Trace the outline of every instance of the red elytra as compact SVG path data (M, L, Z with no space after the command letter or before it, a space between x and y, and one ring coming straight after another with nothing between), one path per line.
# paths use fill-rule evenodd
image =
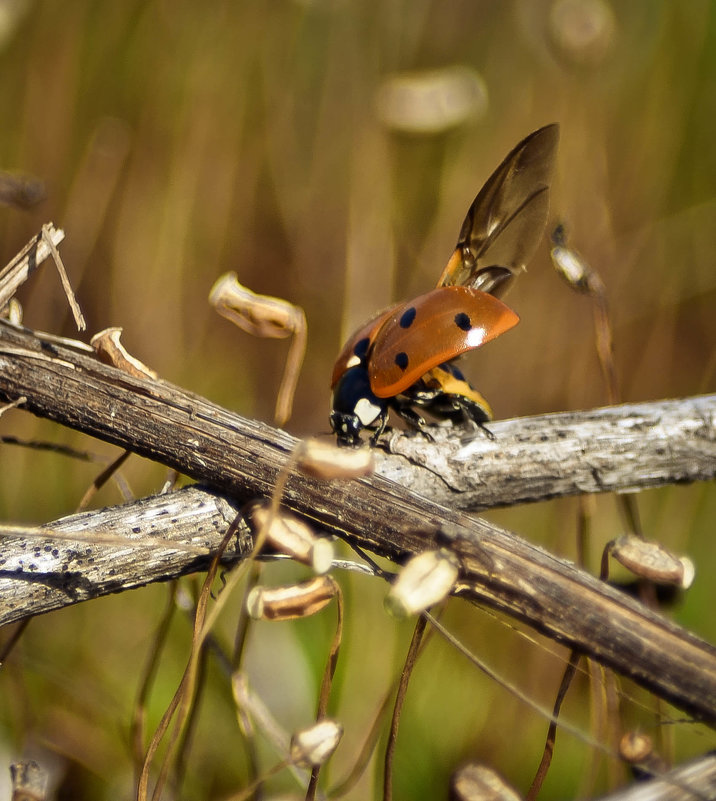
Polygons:
M396 304L384 310L359 328L344 345L335 362L330 385L333 389L344 373L360 361L355 352L358 345L364 340L363 353L370 353L370 363L375 366L370 372L371 388L378 397L390 397L402 391L432 368L465 352L492 340L519 323L519 315L492 295L482 291L462 286L442 286L406 303ZM426 366L422 373L416 376L413 368L408 374L415 377L407 384L392 371L390 377L377 375L378 365L390 360L390 352L394 355L405 348L397 348L383 354L381 349L393 347L391 332L397 337L407 332L396 323L407 308L420 306L420 324L411 328L417 341L408 343L413 364ZM468 344L469 338L459 328L457 333L451 317L461 312L465 313L485 330L485 335L475 344ZM441 350L433 357L436 338L440 338ZM386 387L397 383L401 387L394 392L387 392ZM377 344L378 353L372 353ZM477 339L473 333L472 343Z
M399 306L381 316L381 325L371 336L372 342L367 362L371 388L376 396L385 398L394 397L408 388L434 367L449 361L496 338L519 322L518 315L494 296L465 286L448 286L438 288L422 295L410 302Z
M356 348L363 339L367 341L363 352L367 352L372 344L379 329L385 319L396 309L405 304L394 304L380 312L363 325L346 341L335 362L331 379L331 390L335 387L337 383L349 368L355 365L359 360L355 354Z

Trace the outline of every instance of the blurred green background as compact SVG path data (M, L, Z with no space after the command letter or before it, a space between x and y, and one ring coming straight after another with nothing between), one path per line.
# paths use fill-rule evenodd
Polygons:
M288 343L250 338L209 309L206 296L217 275L231 269L253 291L282 297L305 308L310 339L289 430L297 435L328 431L329 377L340 344L357 324L387 303L432 289L449 255L468 205L487 176L520 138L549 121L563 126L551 214L568 225L571 244L600 272L609 292L623 400L637 401L714 391L716 367L716 6L711 2L572 0L272 0L268 2L44 2L0 0L0 168L44 179L48 199L27 211L0 206L0 263L6 262L50 219L67 231L62 253L92 333L111 324L123 326L126 347L165 378L244 414L271 421ZM0 674L0 766L28 754L54 766L59 798L130 798L132 777L128 730L141 667L150 650L167 588L153 587L35 619ZM408 697L396 757L396 798L443 798L449 773L467 759L485 760L524 792L539 761L547 724L435 640L423 656ZM595 352L589 300L573 294L551 269L547 239L508 299L523 320L512 333L471 356L463 365L501 417L597 406L607 401ZM366 578L340 577L347 599L346 631L333 710L347 728L326 787L346 774L407 647L411 624L396 624L382 612L383 584ZM708 639L715 640L716 491L709 484L643 493L638 499L646 535L695 560L698 578L674 617ZM335 617L329 610L311 621L257 626L248 643L250 679L284 727L308 723ZM0 520L44 522L71 512L100 467L2 444L0 451ZM247 766L226 676L209 660L203 704L180 798L223 798L241 786ZM479 610L453 602L445 619L480 655L550 707L565 655L556 645L529 642ZM562 733L544 798L594 794L626 776L614 760L601 763L589 747ZM577 501L567 500L492 513L491 518L569 558L574 558ZM20 292L27 326L76 337L57 279L47 267ZM689 723L663 726L632 701L645 695L625 685L624 720L667 739L658 746L680 760L713 747L713 738ZM14 410L0 420L0 434L70 444L109 459L113 449ZM176 619L149 710L155 725L177 683L189 649L189 624ZM591 570L605 542L624 531L612 497L591 503ZM166 471L135 458L122 471L137 497L158 491ZM567 716L590 731L588 681L581 675L567 701ZM380 759L348 798L379 798ZM304 575L283 565L267 572L268 583ZM284 773L268 787L299 792ZM96 503L118 503L119 491L108 486ZM236 605L221 630L229 643ZM262 764L268 768L275 756L262 745Z

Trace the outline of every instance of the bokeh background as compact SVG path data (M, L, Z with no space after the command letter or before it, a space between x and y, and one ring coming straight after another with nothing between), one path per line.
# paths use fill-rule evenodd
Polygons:
M553 219L567 224L571 244L600 272L609 294L622 399L639 401L714 391L716 367L716 6L711 2L572 0L282 0L197 3L174 0L63 2L0 0L0 169L44 180L47 199L30 209L0 207L0 262L6 262L50 219L67 231L61 251L92 333L109 325L123 326L127 349L167 379L249 416L270 421L288 347L286 341L252 339L210 310L206 297L217 275L234 269L245 286L302 305L308 320L308 348L288 429L294 434L327 433L330 369L345 335L378 308L432 288L450 254L466 209L484 180L517 141L541 125L557 120L563 129L552 200ZM0 672L0 766L27 755L53 765L57 798L130 798L132 771L128 731L142 666L150 651L167 589L154 587L35 619ZM445 798L448 775L466 759L483 759L524 792L539 761L546 723L436 640L425 652L408 697L396 757L396 797ZM508 298L523 320L518 328L465 361L465 369L503 417L596 406L607 402L594 345L590 300L576 295L553 273L547 240ZM332 710L347 728L326 788L346 774L405 653L411 627L385 616L380 581L345 576L346 631ZM637 498L645 533L696 562L696 583L671 615L706 638L716 639L714 582L716 495L712 484L647 492ZM328 612L304 622L256 626L249 639L250 680L287 730L309 721L335 617ZM71 512L101 466L0 444L0 520L45 522ZM224 798L239 788L246 777L246 759L225 674L209 659L202 708L186 763L181 798ZM480 654L544 705L551 706L565 654L553 644L527 640L477 609L453 603L445 619ZM560 736L544 798L594 794L627 777L622 768L567 734ZM656 736L660 749L680 760L713 747L713 738L691 723L662 724L682 716L664 705L654 715L644 694L624 685L624 720ZM569 558L575 557L576 500L492 512L491 518ZM20 292L27 326L75 337L58 281L47 266ZM188 653L190 625L180 614L174 621L150 706L149 725L155 725L176 685ZM108 460L113 449L16 410L0 419L0 434L72 445ZM588 504L592 535L587 561L594 570L603 544L625 530L612 497ZM165 470L134 458L122 472L137 497L159 490ZM593 715L587 679L581 673L567 701L567 716L588 733ZM380 766L377 759L348 798L379 798ZM283 566L266 572L269 584L304 575ZM269 791L299 792L285 773L271 780ZM107 486L96 504L120 503L117 487ZM238 601L220 631L229 643ZM262 743L262 765L269 767L276 755Z

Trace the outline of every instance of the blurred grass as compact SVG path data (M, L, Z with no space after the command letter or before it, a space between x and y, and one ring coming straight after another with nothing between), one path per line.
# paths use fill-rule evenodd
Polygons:
M428 290L438 278L469 203L492 169L519 139L543 123L561 122L562 138L551 210L568 225L571 243L600 272L608 288L615 329L617 365L625 401L713 392L716 381L716 225L716 12L711 2L552 0L357 3L344 0L191 3L178 1L62 3L5 0L0 3L0 167L45 179L49 198L31 211L0 208L0 261L5 262L49 219L67 230L63 255L92 331L121 324L127 349L169 379L250 416L270 420L287 344L251 340L209 309L205 298L216 276L231 269L254 291L281 296L305 307L310 342L289 429L297 434L327 432L328 377L342 339L358 322L392 300ZM62 798L128 798L131 778L127 731L141 666L154 633L165 589L155 587L36 619L6 666L0 711L0 748L8 756L56 753ZM524 791L539 760L545 724L435 641L416 672L397 749L397 797L444 797L445 780L463 759L484 758ZM590 308L550 271L547 242L508 299L523 319L517 330L467 360L465 367L502 417L598 405L606 400L593 344ZM335 781L347 770L407 645L408 629L385 618L376 581L348 578L347 644L340 659L338 713L348 730L330 777ZM693 557L697 581L675 616L714 641L715 490L707 485L647 492L638 499L647 535ZM283 625L280 636L264 624L251 640L252 677L282 723L298 726L312 706L334 619ZM430 134L391 129L377 112L376 95L395 72L434 70L455 65L474 70L487 93L471 118ZM4 445L0 450L0 519L44 521L71 512L98 467ZM182 798L222 797L235 789L246 768L225 678L212 668ZM453 603L449 621L483 655L550 706L561 664L475 611ZM494 512L492 518L567 556L574 557L575 501ZM48 269L21 291L28 326L74 335L55 276ZM561 734L545 797L573 795L591 762L588 748ZM0 433L72 444L109 458L112 449L16 411L2 418ZM188 648L189 626L177 620L149 713L155 724L177 682ZM594 502L592 566L603 544L624 529L610 497ZM133 458L123 471L137 496L158 490L164 470ZM711 748L714 741L681 724L672 733L679 758ZM584 680L569 707L572 717L589 727ZM374 765L350 798L371 798L380 780ZM119 502L117 489L107 487L97 503Z

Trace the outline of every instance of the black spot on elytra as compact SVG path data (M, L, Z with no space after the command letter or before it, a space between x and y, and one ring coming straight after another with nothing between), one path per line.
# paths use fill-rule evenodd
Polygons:
M472 327L471 321L469 315L463 312L459 312L461 313L456 314L454 320L455 324L462 330L468 332Z
M394 361L397 366L404 372L408 366L409 362L408 355L404 352L399 352L395 357Z
M369 337L365 337L358 341L355 346L353 350L354 355L360 359L364 358L367 352L369 341Z
M415 319L416 315L416 311L415 307L411 306L402 314L399 320L399 324L401 328L406 329L410 327L413 323Z

